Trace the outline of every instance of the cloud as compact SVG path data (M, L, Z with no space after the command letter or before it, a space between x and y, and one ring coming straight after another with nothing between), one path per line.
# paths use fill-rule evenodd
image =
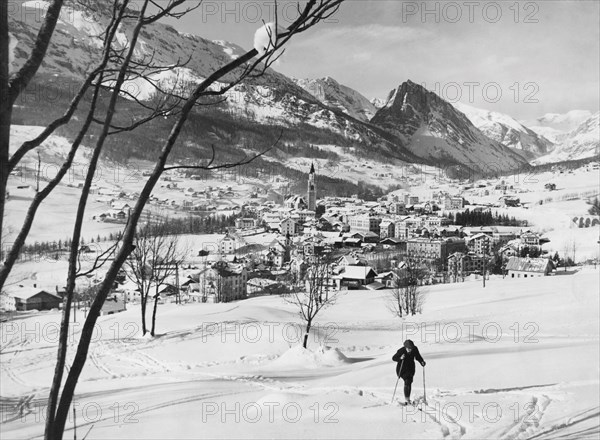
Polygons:
M346 44L349 50L354 50L358 47L368 47L374 49L390 45L396 45L403 43L418 41L430 38L434 35L430 30L420 28L370 24L372 25L352 26L339 26L320 29L307 38L300 38L297 47L319 45L320 47L323 43L336 45L341 42Z

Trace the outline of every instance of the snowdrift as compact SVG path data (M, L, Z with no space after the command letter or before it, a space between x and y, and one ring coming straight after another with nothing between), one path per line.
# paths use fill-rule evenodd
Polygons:
M322 367L331 367L340 366L351 363L349 359L338 349L327 346L320 346L315 350L306 349L301 346L297 346L291 348L270 364L270 367L284 368L288 369L295 368L308 368L310 369Z

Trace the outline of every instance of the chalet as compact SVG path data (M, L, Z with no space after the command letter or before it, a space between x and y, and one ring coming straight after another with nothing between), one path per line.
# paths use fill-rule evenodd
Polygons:
M111 208L115 210L124 211L126 212L127 211L131 208L129 204L125 202L117 201L113 201L111 204Z
M345 238L343 241L344 246L356 247L360 247L362 243L362 239L361 238L357 238L352 237L348 238Z
M111 209L113 210L109 210L107 214L107 218L109 218L117 220L124 220L127 218L127 214L125 211L121 210Z
M383 245L384 249L396 249L400 251L406 251L406 241L395 238L389 237L380 241L380 244Z
M553 264L551 260L547 258L530 258L510 257L506 266L507 275L511 278L528 278L546 276L552 272L553 268Z
M375 282L377 274L370 266L346 266L343 272L333 277L336 283L338 289L345 287L349 289L354 289L363 288L368 285Z
M500 198L500 200L503 206L508 207L518 207L520 204L520 199L516 197L512 196L504 196Z
M395 272L391 271L387 271L389 272L385 272L381 273L375 277L375 282L381 283L384 287L388 288L392 288L396 286L397 285L399 280L399 277Z
M60 308L63 299L58 296L38 288L34 286L33 288L24 287L12 292L13 298L14 296L15 310L19 311L38 310L51 310Z
M521 243L525 246L532 247L540 247L544 244L549 242L550 240L542 237L538 234L530 231L526 231L521 234L520 239Z
M359 232L352 234L352 238L356 238L360 239L362 243L377 243L379 240L379 235L374 232L368 231L366 232Z
M353 266L363 266L367 265L365 260L353 255L345 255L341 257L340 257L338 261L337 262L338 265L342 267Z

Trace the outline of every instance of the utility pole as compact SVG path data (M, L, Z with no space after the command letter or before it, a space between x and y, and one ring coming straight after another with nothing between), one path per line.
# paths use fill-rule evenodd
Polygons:
M179 263L177 262L175 262L176 274L176 284L177 294L178 304L181 304L180 288L179 277L179 267L178 269Z
M487 261L489 250L489 237L487 237L482 240L484 240L482 245L483 255L483 287L485 288L486 275L487 267Z

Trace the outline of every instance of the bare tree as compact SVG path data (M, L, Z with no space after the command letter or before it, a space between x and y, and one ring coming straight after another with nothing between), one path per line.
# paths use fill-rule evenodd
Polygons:
M306 270L303 274L299 276L297 281L293 283L291 291L285 298L287 302L296 306L299 314L305 324L305 333L303 341L303 347L307 348L309 334L315 319L320 311L334 304L337 298L338 293L331 288L331 269L332 261L329 254L319 254L311 257Z
M391 290L389 295L387 299L387 307L390 312L396 317L401 318L404 316L404 310L406 310L405 300L405 296L402 288L400 287L398 282L394 282L394 286Z
M151 59L143 62L134 59L138 38L144 28L164 17L181 17L194 7L176 13L176 8L185 4L184 0L170 0L161 3L150 0L141 0L138 11L132 12L128 7L131 0L113 0L112 17L103 34L104 48L100 62L85 79L66 112L54 121L36 138L26 142L9 158L10 127L14 102L36 73L44 58L63 4L63 0L54 0L49 5L30 57L22 68L9 78L8 72L9 44L7 2L0 2L0 217L3 220L8 176L26 153L38 147L59 127L69 122L86 94L91 92L92 100L66 159L56 176L37 194L29 209L24 223L0 271L0 290L7 278L28 235L38 207L53 190L71 166L76 152L93 123L99 126L78 205L69 255L65 305L61 325L56 365L48 402L45 437L58 439L62 437L76 385L86 361L94 326L102 306L120 269L134 249L133 243L142 211L163 171L171 169L196 169L211 170L234 167L248 163L257 156L246 158L234 163L216 163L214 149L212 156L202 165L168 165L169 156L189 115L203 97L220 96L247 78L261 75L277 58L282 48L296 34L304 32L335 13L343 0L310 0L298 10L299 16L286 30L270 36L273 44L263 52L249 51L216 70L196 86L189 96L179 96L172 92L161 106L149 108L149 115L126 126L117 126L113 121L125 81L160 69L167 70L174 66L154 66ZM154 118L167 114L173 115L174 123L163 145L154 167L143 188L118 243L93 264L92 270L96 270L111 257L111 261L87 315L73 361L63 385L63 374L65 366L70 311L77 277L84 275L79 259L79 244L88 198L102 151L108 136L131 130ZM125 19L134 23L127 45L124 49L115 49L113 43L117 29ZM100 90L110 90L108 102L101 108L97 104Z
M156 314L159 297L159 289L170 277L178 275L178 269L185 257L185 250L181 249L180 238L176 235L168 235L164 223L151 227L145 227L137 232L134 241L135 248L127 260L126 265L127 269L126 273L128 278L136 284L140 293L141 305L141 319L143 336L147 333L146 314L148 300L154 286L154 301L150 333L153 337L155 333Z
M403 268L395 271L397 277L394 281L394 285L389 294L387 300L387 307L394 315L400 318L409 315L414 315L421 312L426 298L426 292L422 285L422 280L424 276L424 271L418 267L413 267L407 265Z
M195 166L185 165L166 165L170 154L189 115L201 97L221 95L246 78L262 74L276 58L275 54L296 34L303 32L329 17L337 11L343 0L310 0L299 11L299 16L285 31L273 36L273 49L260 54L255 49L249 51L215 71L200 83L179 109L173 126L163 145L153 170L145 183L137 202L131 213L118 248L100 286L98 293L91 306L82 331L73 362L61 391L62 373L65 366L65 361L68 321L63 318L58 351L58 359L49 400L46 428L46 438L61 439L76 385L86 361L95 323L102 306L120 269L132 251L136 229L144 207L163 171L171 169L199 169L210 170L235 167L250 162L254 157L231 163L215 164L215 154L204 164ZM160 6L160 12L148 17L146 12L150 0L143 0L140 12L136 14L136 25L130 41L129 51L121 57L121 68L113 86L113 91L104 116L104 124L93 151L79 203L74 230L73 242L78 243L90 188L101 151L105 141L111 130L115 129L112 123L118 96L130 66L133 52L141 29L147 24L172 13L172 9L183 4L183 0L170 0L167 6ZM232 73L236 73L236 78L215 91L209 88ZM72 290L67 284L67 303L72 297ZM76 276L76 272L69 269L68 281ZM60 394L60 399L56 406L56 400ZM157 2L151 2L157 8Z

